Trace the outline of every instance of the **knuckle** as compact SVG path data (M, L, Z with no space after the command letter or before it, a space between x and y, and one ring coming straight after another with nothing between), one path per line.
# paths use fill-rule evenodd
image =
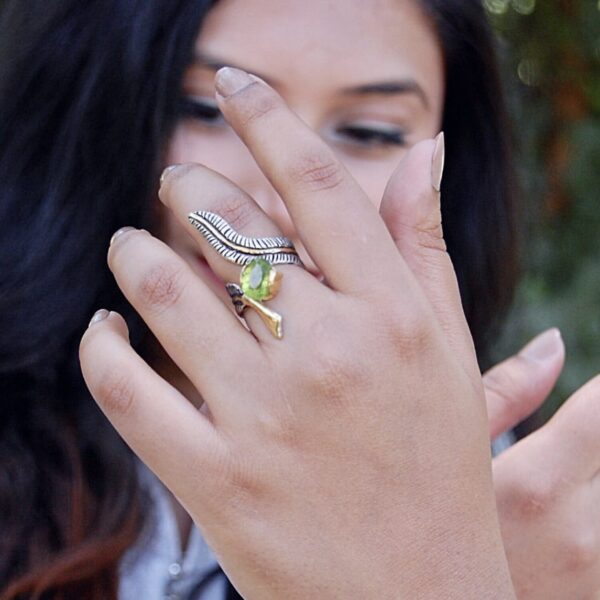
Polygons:
M392 306L386 313L386 318L381 323L383 341L390 346L394 354L405 359L412 357L420 356L431 345L432 333L431 324L421 311L405 307L401 309Z
M234 510L239 517L249 513L253 513L258 505L262 503L267 496L267 487L263 477L261 477L261 468L253 461L244 458L253 454L239 451L238 456L230 461L226 475L221 481L220 500L226 499L229 508Z
M99 400L106 411L111 414L126 415L130 413L134 404L135 395L135 391L131 376L126 373L112 373L102 377L99 384L98 393Z
M236 118L240 126L245 127L250 125L271 113L280 106L280 102L277 96L261 85L257 83L253 83L242 91L229 98L227 101L236 104Z
M600 549L596 535L589 526L588 528L571 531L567 539L563 541L562 547L566 561L565 567L568 572L581 572L587 570L598 562Z
M241 231L247 228L253 221L256 217L257 213L256 209L248 199L240 195L235 194L227 198L216 210L230 225L234 230Z
M560 491L560 487L555 479L547 474L537 477L527 476L523 475L513 482L512 491L512 502L513 508L521 519L528 520L533 520L538 519L548 514L556 504Z
M345 405L361 394L369 384L370 379L368 370L352 349L356 345L333 343L321 337L312 350L312 359L307 373L309 394L320 402L324 401L328 404L335 406Z
M344 173L343 168L339 161L335 158L331 152L326 149L319 149L301 152L296 158L288 170L288 174L293 183L305 190L309 192L330 190L339 187L344 180Z
M443 233L442 227L439 221L429 221L431 222L422 223L417 226L415 231L418 244L418 246L424 250L446 253L447 248Z
M320 403L324 402L330 405L338 406L344 404L348 387L348 379L344 376L349 370L336 359L329 357L324 359L321 352L320 356L315 358L315 365L311 370L309 377L309 391L312 397Z
M159 313L175 304L181 296L184 288L183 277L184 272L182 267L173 261L165 261L150 268L143 276L138 285L137 292L137 296L145 308L157 313Z
M256 416L256 423L260 431L261 439L267 440L267 445L272 441L277 447L294 448L298 447L301 441L301 436L295 420L280 414L276 415L269 411L263 410L258 410Z

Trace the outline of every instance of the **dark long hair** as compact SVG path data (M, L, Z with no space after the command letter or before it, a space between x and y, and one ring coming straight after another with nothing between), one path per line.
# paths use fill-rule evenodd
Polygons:
M484 369L488 366L490 345L512 300L519 273L518 192L510 152L511 136L499 71L496 46L480 0L419 0L435 24L443 47L446 64L446 98L442 126L446 140L446 158L442 194L442 214L444 234L459 282L462 302L475 344L480 364Z
M157 179L166 145L177 119L180 84L203 19L215 0L0 0L0 598L116 599L118 561L141 533L147 508L135 472L132 454L104 418L83 383L78 362L77 346L93 310L103 306L119 311L128 320L132 344L143 356L146 328L119 291L105 263L110 234L125 224L152 230L157 226L154 210ZM508 305L516 278L514 218L506 124L491 35L479 0L422 0L438 29L445 53L448 85L444 119L448 160L443 186L443 214L446 240L457 271L466 312L480 357L484 357L490 331Z

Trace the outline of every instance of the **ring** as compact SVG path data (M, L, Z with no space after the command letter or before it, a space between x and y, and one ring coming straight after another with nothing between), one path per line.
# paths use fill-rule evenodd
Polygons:
M188 214L188 219L203 235L214 249L229 262L244 266L257 257L263 258L271 264L294 264L303 266L291 240L282 236L254 238L245 236L237 232L220 216L215 213L204 211L197 211Z
M278 292L281 284L282 274L273 267L277 264L293 264L304 267L291 240L283 236L257 238L247 237L237 232L218 214L206 211L197 211L188 214L188 220L198 229L213 248L224 258L230 262L243 266L240 276L240 283L227 283L226 288L233 302L237 315L244 319L245 308L252 308L257 312L272 334L278 339L283 338L282 323L282 316L264 306L262 302L273 298Z
M243 318L244 310L249 307L257 311L257 312L272 334L280 340L283 336L281 315L265 307L261 302L273 298L279 290L282 276L265 258L255 258L244 266L240 274L240 285L233 283L227 283L226 288L231 298L238 315Z

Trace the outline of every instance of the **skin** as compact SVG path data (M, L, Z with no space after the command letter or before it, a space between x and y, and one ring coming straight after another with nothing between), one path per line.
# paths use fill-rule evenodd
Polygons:
M294 112L330 145L375 206L379 207L388 179L409 147L421 140L433 137L439 132L444 95L443 57L434 31L415 3L381 0L374 3L322 2L309 11L302 2L269 0L257 2L240 2L224 0L209 14L196 46L197 54L208 62L241 67L271 82ZM184 119L180 122L169 147L167 163L197 162L221 173L249 193L285 234L292 239L309 269L315 270L315 265L308 257L285 205L232 128L223 120ZM187 70L183 85L184 95L215 107L214 90L215 67L199 63ZM162 210L167 230L162 239L195 267L200 252L168 210ZM361 95L344 93L345 89L373 83L412 80L418 85L419 92ZM363 144L350 134L335 131L350 126L401 133L403 144ZM223 285L214 285L216 293L223 294Z
M309 271L318 271L306 251L282 200L257 165L249 151L222 116L215 116L214 75L218 64L241 66L272 83L296 114L332 147L375 206L379 208L386 184L399 161L416 142L435 136L439 132L444 95L443 56L436 35L429 22L413 2L377 1L376 12L371 4L335 2L317 6L309 12L301 2L261 1L257 10L257 3L224 0L209 13L196 45L197 61L186 71L182 90L188 100L210 107L206 117L181 119L169 146L167 165L193 161L219 172L250 194L287 237L291 238ZM195 241L169 210L160 204L163 228L159 236L184 259L226 303L230 302L223 285L206 264ZM157 346L154 369L170 380L198 407L204 402L185 376ZM375 93L369 95L344 93L347 88L382 82L415 81L418 87L414 92L389 94ZM337 133L338 129L350 126L401 133L402 144L363 143L350 133ZM176 499L172 498L182 541L188 538L191 520Z
M305 269L280 265L286 284L269 305L287 315L285 340L277 340L249 313L250 336L230 310L171 248L144 231L130 229L117 235L109 250L108 263L123 292L200 393L211 412L204 416L136 356L128 343L126 325L117 313L94 325L81 344L82 369L90 390L120 433L185 506L243 597L264 599L322 597L514 598L498 525L491 475L484 392L450 260L441 235L440 198L432 183L438 181L442 139L419 142L396 169L382 200L381 213L389 215L394 202L415 213L414 230L425 239L422 275L435 277L443 293L430 301L402 257L386 223L332 150L294 115L271 87L232 68L218 73L219 105L281 196L327 286ZM160 190L160 199L184 224L191 206L225 213L243 234L278 234L278 228L247 194L216 172L191 162L168 172ZM233 279L240 269L213 252L205 239L198 241L212 269L224 279ZM401 197L394 182L411 179L413 192ZM101 354L107 358L100 364L90 361ZM321 236L323 226L337 235Z
M268 144L274 130L284 137L283 130L263 125L264 134L251 134L240 116L254 109L252 95L228 105L223 99L215 100L214 62L242 66L271 82L282 98L306 126L326 143L385 223L397 250L416 281L415 295L425 295L436 316L436 322L450 347L458 349L463 371L473 374L472 344L464 323L453 272L444 248L439 218L439 199L431 185L431 163L434 144L429 140L440 128L444 86L441 49L430 25L413 2L395 0L377 1L377 11L365 3L323 2L307 12L301 3L263 0L259 2L226 0L209 14L196 48L204 60L188 69L182 88L187 97L215 105L217 101L231 124L225 122L209 123L189 118L181 120L168 148L167 163L198 163L204 166L171 173L161 191L162 230L156 233L196 276L206 283L206 288L229 309L230 303L221 281L236 280L239 268L219 261L185 220L186 211L208 208L234 219L247 235L268 235L280 232L292 238L315 280L323 279L321 262L308 256L311 239L311 227L293 216L295 194L289 182L273 181L272 168L281 166L274 157L262 155L258 147ZM174 491L173 502L178 514L183 540L188 534L191 514L220 555L221 560L240 589L250 597L270 597L264 590L290 597L306 584L290 577L283 560L280 578L272 575L267 582L256 576L256 564L249 563L231 539L240 540L229 524L233 517L239 522L240 513L215 513L215 509L194 485L183 489L176 479L177 471L155 456L143 441L143 427L130 432L128 422L141 408L123 410L114 403L115 396L130 396L127 403L141 395L133 389L125 393L119 386L116 365L98 363L98 355L111 356L98 348L104 343L115 348L122 342L126 326L114 312L104 325L95 327L94 342L82 343L82 367L92 393L127 440ZM530 448L536 446L527 438L494 464L495 483L503 535L519 598L572 598L563 575L564 595L557 595L560 588L549 586L555 595L538 595L549 589L531 584L532 573L546 573L545 581L551 581L557 564L566 559L559 543L549 547L539 539L548 529L540 519L526 521L514 507L528 500L530 474L541 469ZM543 400L559 375L564 359L564 346L556 334L534 344L486 374L483 380L489 415L489 430L493 436L518 422ZM502 577L503 553L493 544L496 518L484 501L482 506L473 507L472 515L479 514L490 538L462 549L460 537L442 547L427 547L425 562L436 555L448 569L447 552L479 550L473 560L480 566L479 577L492 564L498 578L484 576L485 590L477 590L477 597L507 597L509 593ZM206 425L221 426L219 403L203 397L198 380L190 376L190 366L168 357L158 344L153 369L172 385L169 395L176 391L201 410ZM152 327L151 309L140 300L135 283L123 275L128 252L134 255L133 244L149 244L145 234L129 234L130 249L110 250L109 263L120 286ZM387 131L401 129L405 132L403 145L361 145L338 129L350 126L366 126ZM572 488L559 510L545 510L544 517L555 524L554 540L562 541L572 520L572 507L580 506L581 486ZM398 94L342 95L344 88L370 83L408 79L415 82L420 90ZM437 434L447 444L457 441L457 459L461 456L460 443L471 422L474 440L482 440L475 423L486 413L478 408L481 397L474 393L472 411L466 413L459 432L444 429ZM295 514L290 499L283 505L291 522L296 515L299 530L281 532L275 527L265 536L276 546L283 544L283 556L291 551L285 541L296 535L314 515ZM176 451L210 470L206 447L173 447L165 439L164 452L172 456ZM425 598L440 592L428 588L428 576L417 570L401 574L412 582L411 593L420 590ZM294 124L279 149L282 163L304 134ZM221 472L211 491L219 497L241 494ZM470 492L482 485L482 497L487 497L484 460L476 453L469 457L483 475L470 483ZM343 585L323 573L308 571L303 574L313 577L314 590ZM274 457L281 448L268 436L245 440L260 458L259 447L273 448ZM386 521L387 527L408 543L407 530L413 522L405 513L402 522ZM586 561L586 594L598 581L596 563ZM141 254L150 273L153 256L157 261L164 249L148 245ZM271 431L282 428L279 411L267 415L258 413ZM160 341L172 357L179 355L172 339L177 330L174 324L170 336L165 333ZM381 573L382 590L399 589L403 585L387 572ZM283 292L268 305L276 307L279 300L281 314L295 314ZM251 327L261 342L270 343L254 314L247 315ZM340 202L338 215L351 214L360 223L358 205ZM380 427L369 412L354 429ZM550 444L559 431L565 439L564 429L546 427L545 443ZM469 499L442 490L451 507L454 500L463 506ZM300 306L296 315L299 322L309 323L313 313ZM379 488L384 496L396 499L402 490L390 489L382 482ZM238 406L239 416L249 424L256 415L246 413L247 407ZM306 435L319 429L318 422L302 423ZM432 457L447 454L433 438ZM303 381L298 381L290 396L302 398ZM431 422L433 432L442 418L438 405ZM339 443L344 432L334 430L328 443ZM339 273L339 262L325 276L327 283ZM248 550L261 556L263 538ZM452 597L453 582L445 582L444 597ZM415 364L428 364L432 357L423 352ZM292 271L283 284L290 289L297 273ZM263 525L278 520L266 510ZM323 505L321 515L326 522L333 517ZM243 535L257 523L244 521ZM328 489L332 475L323 478L322 489ZM272 465L274 473L287 463L283 460ZM398 452L398 444L387 448L390 457ZM331 215L330 229L338 227L338 219ZM345 483L334 476L333 480L343 492ZM311 213L313 221L326 218L321 213ZM348 237L339 225L340 244ZM171 422L174 431L184 431L180 423ZM297 556L289 557L292 562L303 558L301 546ZM208 317L202 313L194 316L194 323ZM106 375L104 385L99 385L100 371ZM200 351L190 342L190 355ZM342 573L344 582L353 580L348 573ZM353 489L340 497L357 496ZM302 349L296 349L295 360L302 356ZM227 177L229 182L215 175L215 171ZM363 575L364 581L373 578L372 573ZM178 318L190 323L189 314ZM251 503L253 510L260 510L260 504ZM429 482L432 491L440 482ZM258 469L265 479L264 464ZM402 438L400 425L394 433ZM427 399L437 398L434 389ZM580 419L590 416L579 410ZM386 556L375 553L381 563ZM255 205L240 189L252 196ZM154 420L144 432L151 432ZM262 590L259 596L253 595L253 590ZM265 564L273 557L266 553ZM466 591L457 589L457 598Z

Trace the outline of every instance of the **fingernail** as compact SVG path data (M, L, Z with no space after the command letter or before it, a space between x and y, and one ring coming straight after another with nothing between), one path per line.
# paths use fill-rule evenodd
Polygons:
M95 312L95 313L91 319L88 326L89 327L94 324L107 318L110 314L108 310L104 309L99 309L99 310Z
M168 174L175 169L181 165L178 164L172 164L174 165L167 166L163 171L160 177L160 186L162 186Z
M527 359L539 362L545 362L554 357L563 350L562 336L558 328L553 328L539 335L526 345L519 354Z
M216 90L221 96L226 97L230 96L243 89L255 81L249 74L242 70L231 67L223 67L216 72L215 84Z
M128 231L135 229L134 227L130 226L126 226L117 230L112 236L110 240L109 246L113 244L115 241L117 237Z
M444 133L442 130L435 139L436 143L432 157L431 176L432 185L437 192L440 192L445 160L445 144Z

